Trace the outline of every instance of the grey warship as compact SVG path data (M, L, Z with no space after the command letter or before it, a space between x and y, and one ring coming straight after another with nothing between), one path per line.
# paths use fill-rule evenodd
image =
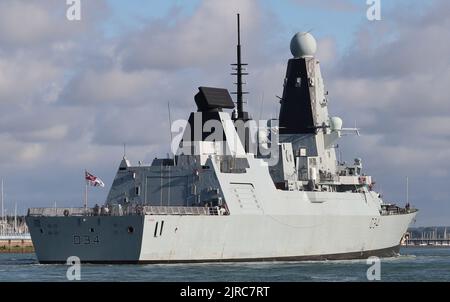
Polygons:
M339 162L336 157L336 143L343 134L357 132L357 129L342 128L342 119L328 115L328 101L316 54L316 41L310 33L300 32L292 38L290 46L293 57L288 60L278 120L254 121L243 107L242 77L245 73L241 57L240 37L238 36L237 63L233 65L237 79L236 106L227 89L201 86L194 98L197 108L190 115L174 156L170 158L155 158L150 165L132 165L125 156L121 161L105 202L101 207L59 208L29 208L26 219L39 263L65 263L70 256L77 256L84 263L171 263L188 262L326 260L365 258L371 256L390 257L398 254L401 240L418 211L411 207L404 208L383 201L379 193L374 190L371 176L364 173L361 159L357 158L350 164Z

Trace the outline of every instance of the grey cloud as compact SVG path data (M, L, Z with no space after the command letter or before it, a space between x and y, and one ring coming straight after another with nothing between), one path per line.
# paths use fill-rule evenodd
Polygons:
M450 19L447 13L450 9L450 3L446 1L436 1L432 7L419 14L415 12L408 13L406 7L397 7L393 10L386 12L382 21L374 22L368 22L357 34L358 38L348 52L338 70L340 74L355 77L363 77L369 74L371 78L378 77L394 78L408 75L430 73L436 74L444 71L450 67L449 61L444 60L450 52L450 41L448 37L450 33ZM345 62L352 62L352 64L344 63ZM425 3L421 5L427 7Z
M35 98L44 94L52 83L62 76L62 69L51 62L47 60L38 61L19 54L6 57L7 56L0 56L0 104L9 103L15 103L28 104L36 100Z
M67 41L82 38L86 34L97 30L95 25L98 21L107 17L108 12L108 8L104 0L90 1L82 1L82 17L80 21L74 22L67 21L66 14L67 6L66 1L44 0L35 1L21 0L3 0L0 4L0 49L14 51L20 48L26 50L29 46L48 48L49 44L67 42Z
M151 106L132 108L122 108L104 113L98 112L96 122L96 128L92 139L94 144L119 145L125 143L129 145L167 145L170 143L169 134L169 126L167 109L161 104L155 103Z
M92 120L86 114L86 110L74 108L53 107L50 105L44 105L32 110L23 110L17 109L2 117L0 121L0 133L13 135L15 140L22 142L39 143L54 141L63 141L68 139L72 140L80 138L92 124Z
M154 97L159 92L153 88L164 86L164 76L155 72L150 71L142 72L133 72L129 73L114 68L109 70L96 70L88 69L75 76L65 89L61 97L64 102L87 105L90 104L117 104L130 105L143 102L147 99Z
M291 0L292 2L297 4L301 6L313 7L322 9L335 11L340 12L352 12L358 10L360 5L350 2L346 0L336 0L332 1L326 0Z
M252 45L251 41L256 38L257 27L261 25L261 18L260 11L257 7L257 2L252 0L246 1L225 1L215 0L213 1L202 1L194 14L186 18L180 17L172 21L176 24L170 24L165 21L158 20L149 22L142 31L137 32L124 39L117 49L119 55L126 70L157 69L203 68L207 65L218 61L228 65L234 54L230 50L236 42L236 28L234 15L238 10L241 14L244 22L243 33L252 33L246 36L246 43Z
M53 26L51 15L48 9L42 5L49 4L44 2L38 4L38 3L31 1L11 1L7 0L0 3L0 42L3 44L10 44L14 46L21 46L32 45L36 43L45 43L53 37L65 35L58 27ZM58 10L62 13L64 10Z

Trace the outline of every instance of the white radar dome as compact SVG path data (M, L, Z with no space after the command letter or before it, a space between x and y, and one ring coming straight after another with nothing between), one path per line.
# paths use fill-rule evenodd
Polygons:
M332 131L337 131L342 129L343 122L341 118L339 117L331 117L330 120L330 127Z
M315 39L310 33L306 32L300 32L296 34L295 34L291 40L290 47L291 52L293 56L297 58L302 57L311 57L315 55L317 48L317 44Z

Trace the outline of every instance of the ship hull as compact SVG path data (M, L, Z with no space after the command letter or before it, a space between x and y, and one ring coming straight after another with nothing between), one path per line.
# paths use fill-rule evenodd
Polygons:
M37 257L40 263L66 263L68 257L77 255L82 263L106 263L117 264L227 262L280 261L330 260L363 259L371 256L390 257L398 255L401 239L410 223L415 218L415 213L408 214L366 217L275 215L197 216L167 215L68 217L27 217Z
M197 260L193 259L187 260L112 260L81 260L80 263L101 264L166 264L189 263L200 263L223 262L280 262L303 261L321 261L344 260L366 259L373 256L382 258L395 257L399 255L400 249L400 244L394 247L377 250L345 253L341 254L319 255L298 256L286 257L256 258L226 259L203 259ZM48 261L39 261L40 264L65 264L67 261L57 260L52 261L46 260Z

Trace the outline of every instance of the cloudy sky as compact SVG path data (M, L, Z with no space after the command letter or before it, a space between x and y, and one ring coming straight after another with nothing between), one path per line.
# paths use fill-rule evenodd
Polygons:
M381 0L381 21L367 21L365 0L282 0L216 0L153 1L141 0L81 0L81 21L69 21L66 17L67 3L61 0L1 0L0 5L0 175L5 181L6 210L11 214L15 201L22 213L29 207L82 205L84 168L101 177L108 187L90 190L91 202L103 202L123 153L123 143L127 144L127 156L134 163L140 160L148 162L156 156L165 156L169 149L169 128L167 102L171 103L173 119L185 118L195 107L193 98L198 86L215 86L233 89L229 63L235 61L235 13L240 12L242 20L243 58L249 65L248 88L248 109L254 116L273 117L278 109L277 95L281 95L286 63L290 56L289 39L298 31L311 31L318 39L318 56L329 95L331 114L343 117L345 127L356 125L361 128L362 137L345 137L339 144L343 159L350 161L355 157L361 157L367 173L373 175L386 200L405 204L405 177L409 176L411 203L421 209L416 225L450 225L450 52L450 1Z

